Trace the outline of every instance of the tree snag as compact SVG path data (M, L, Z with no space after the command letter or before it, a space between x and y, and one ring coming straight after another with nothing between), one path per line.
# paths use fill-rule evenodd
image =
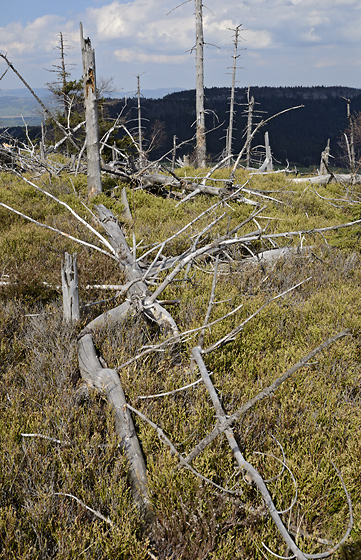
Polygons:
M65 258L62 264L61 274L62 278L63 308L63 318L64 322L73 323L77 322L80 318L79 305L79 291L78 282L77 259L77 254L70 255L65 251Z
M101 192L102 191L99 140L96 80L95 63L95 54L91 46L90 38L85 39L83 35L83 26L80 22L80 36L82 53L83 67L84 97L84 102L86 117L86 135L87 157L87 173L88 195L89 198Z
M205 168L206 164L206 141L205 124L204 101L204 57L203 53L204 47L203 26L202 7L202 0L195 0L196 37L196 159L197 167Z

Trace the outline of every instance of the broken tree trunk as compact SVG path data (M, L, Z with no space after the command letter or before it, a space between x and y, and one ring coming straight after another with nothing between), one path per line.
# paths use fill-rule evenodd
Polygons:
M151 299L151 295L144 281L144 272L140 267L136 260L135 256L130 249L123 233L117 221L112 212L102 205L98 205L96 208L101 222L109 237L109 241L115 250L119 258L119 263L120 269L125 273L126 282L129 286L127 292L134 308L138 312L142 312L145 317L149 320L156 323L160 328L166 332L170 332L173 336L177 337L179 333L176 323L168 311L163 308L159 303Z
M255 101L253 96L249 97L250 91L248 88L248 112L247 121L246 152L246 168L250 168L251 154L251 144L252 134L253 114Z
M265 132L265 146L266 158L265 162L266 164L266 168L265 170L269 172L273 171L273 165L272 154L269 140L269 136L268 132L269 131Z
M142 136L142 122L141 113L140 92L140 75L137 75L137 99L138 103L137 107L138 113L138 135L139 155L139 159L138 157L139 165L139 169L142 169L144 161L143 149Z
M70 255L65 251L65 258L62 264L61 274L62 278L63 309L63 321L69 323L74 323L78 321L80 317L79 306L79 290L78 283L77 260L77 254Z
M321 157L320 168L319 172L321 176L324 175L328 174L328 166L330 150L330 139L328 139L327 144L325 150L321 153Z
M95 54L91 46L90 38L84 39L82 22L80 25L80 36L82 53L83 67L84 97L84 102L86 117L86 134L87 156L87 172L88 198L102 192L101 175L99 136L96 83L95 60Z

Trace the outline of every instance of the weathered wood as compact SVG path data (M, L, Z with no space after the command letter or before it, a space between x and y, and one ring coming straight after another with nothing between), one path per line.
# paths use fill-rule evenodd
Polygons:
M320 168L319 171L320 175L326 175L328 172L327 168L328 168L329 157L330 151L330 139L328 139L327 144L325 149L321 154Z
M326 175L322 175L310 177L294 178L289 180L295 183L307 183L323 185L327 184L331 181L349 185L356 183L361 183L361 175L357 174L356 175L350 174L328 174Z
M64 261L62 264L61 274L62 280L63 308L63 318L64 322L73 323L77 322L80 318L79 303L79 288L78 283L77 260L77 254L70 255L66 251Z
M157 302L150 298L151 295L143 279L144 273L140 267L130 249L123 233L116 219L110 210L99 204L96 208L101 222L109 237L110 242L118 256L120 269L125 273L126 283L131 283L128 292L128 296L131 300L134 309L144 314L146 318L158 324L160 328L167 332L171 332L173 336L178 336L179 332L176 323L170 314Z
M197 167L205 168L206 164L206 141L205 124L204 101L204 56L203 52L204 48L203 25L202 0L195 0L196 37L196 157Z
M272 154L269 139L269 135L267 130L265 133L265 150L266 154L265 165L265 170L269 172L273 171L273 165Z
M229 115L229 123L227 131L226 140L226 155L229 159L227 163L228 168L231 164L232 147L233 137L233 129L234 113L235 89L236 79L237 59L241 56L237 53L238 49L238 45L239 35L241 24L234 29L234 51L233 56L232 79Z
M133 220L129 205L127 196L126 189L124 186L121 192L121 201L124 206L124 209L122 213L122 217L127 220L131 221Z
M249 168L250 166L251 156L250 158L251 152L252 129L253 119L253 113L254 109L255 101L253 96L250 97L250 90L248 87L248 107L247 126L246 135L247 133L246 146L246 167Z
M129 472L129 479L131 486L134 500L146 520L150 521L152 516L149 498L149 494L147 480L146 465L130 412L126 407L126 399L119 376L116 370L103 367L98 358L91 334L86 334L79 339L78 352L79 367L83 379L90 385L105 392L110 403L114 411L116 431L120 438L122 448L128 460Z
M80 24L80 36L82 53L83 67L84 97L84 102L86 117L86 134L87 156L87 172L88 198L102 191L101 176L100 153L97 102L95 55L94 51L91 47L91 42L89 38L84 39L82 22Z

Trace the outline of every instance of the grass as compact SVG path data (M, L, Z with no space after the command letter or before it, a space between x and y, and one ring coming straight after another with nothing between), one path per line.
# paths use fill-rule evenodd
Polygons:
M0 481L0 558L34 559L111 558L142 560L154 556L160 559L260 559L268 557L261 543L287 557L287 552L255 488L247 484L237 470L224 438L219 436L194 462L194 468L217 484L242 491L241 498L220 492L182 468L150 426L134 419L146 458L152 503L157 522L150 539L144 532L140 516L133 504L127 478L127 467L116 437L112 413L103 395L85 387L79 377L76 352L76 335L93 317L121 302L121 298L84 309L81 322L73 328L62 324L60 269L64 251L78 253L81 302L100 301L114 293L85 289L86 284L120 284L123 280L115 261L29 223L0 207L0 262L11 283L0 288ZM211 320L221 317L242 303L241 310L205 332L205 347L215 342L276 295L309 278L300 288L273 302L247 324L234 341L204 358L227 413L232 413L328 337L347 327L352 335L341 340L300 371L269 398L251 409L234 427L243 454L267 479L279 472L280 444L298 485L298 501L284 519L305 553L318 553L326 548L316 539L326 539L335 545L347 526L347 505L342 487L330 461L340 469L353 502L355 522L350 538L335 555L338 560L361 559L361 441L360 299L361 265L359 227L318 235L306 235L302 243L313 248L267 265L246 265L241 261L249 252L243 247L235 247L222 259ZM175 363L171 354L153 353L118 371L128 400L161 427L184 456L214 427L215 415L203 384L161 399L138 398L172 390L196 380L196 373L189 373L190 350L197 342L198 334L183 344L180 362ZM288 175L252 178L249 187L270 193L284 204L268 203L257 222L270 233L327 226L351 221L360 217L360 204L333 200L346 198L342 184L314 189L292 184ZM175 208L176 202L137 190L128 193L134 224L123 224L131 246L134 232L140 254L165 239L216 202L203 195ZM0 179L0 200L43 222L94 243L94 239L62 207L46 200L20 179L4 173ZM172 283L161 297L181 300L170 310L182 332L203 325L213 277L211 261L199 258L189 275L189 281ZM159 341L159 333L140 318L97 334L96 345L110 367L122 366L142 346ZM228 215L201 240L205 244L249 217L252 208L232 201L212 211L165 247L165 255L175 255L187 249L198 232L223 212ZM72 181L65 175L53 180L43 177L37 181L98 227L82 203L86 197L84 176ZM268 485L278 508L287 507L295 493L291 477L286 473ZM121 219L122 205L106 192L92 202L106 204ZM71 494L113 522L112 527L67 495ZM250 221L240 232L247 233L258 228ZM53 439L26 437L21 434L39 434ZM183 173L194 176L197 171L186 168ZM300 244L300 238L284 241ZM240 172L239 183L245 180L244 172ZM251 250L262 249L258 241ZM224 169L215 178L225 178Z

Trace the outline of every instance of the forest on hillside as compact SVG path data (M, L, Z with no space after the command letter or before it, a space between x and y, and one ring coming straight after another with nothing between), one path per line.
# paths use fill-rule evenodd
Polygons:
M338 87L252 87L249 92L256 100L254 123L293 106L305 105L303 108L287 113L272 121L267 125L274 159L283 167L288 160L291 167L310 168L319 166L321 153L330 138L332 166L343 167L342 152L339 145L343 132L348 125L345 98L351 99L351 110L355 114L361 111L361 90L352 88ZM173 137L177 136L177 144L192 139L195 132L195 90L188 90L167 95L160 99L141 98L142 124L146 144L153 144L148 157L155 161L173 148ZM205 89L205 96L207 139L207 150L209 161L218 161L225 147L225 139L229 116L229 88L214 88ZM124 121L130 129L136 129L137 109L137 98L132 97L120 99L107 98L102 101L102 115L113 121L121 112ZM240 150L244 142L244 136L247 123L247 88L236 88L235 96L234 147L235 154ZM179 148L176 156L192 155L194 142L190 141ZM8 133L19 138L25 139L24 127L7 127ZM40 127L29 125L29 133L32 138L40 139ZM264 143L263 128L254 140L254 146ZM253 161L256 166L262 154L258 153ZM119 135L126 134L120 131Z

